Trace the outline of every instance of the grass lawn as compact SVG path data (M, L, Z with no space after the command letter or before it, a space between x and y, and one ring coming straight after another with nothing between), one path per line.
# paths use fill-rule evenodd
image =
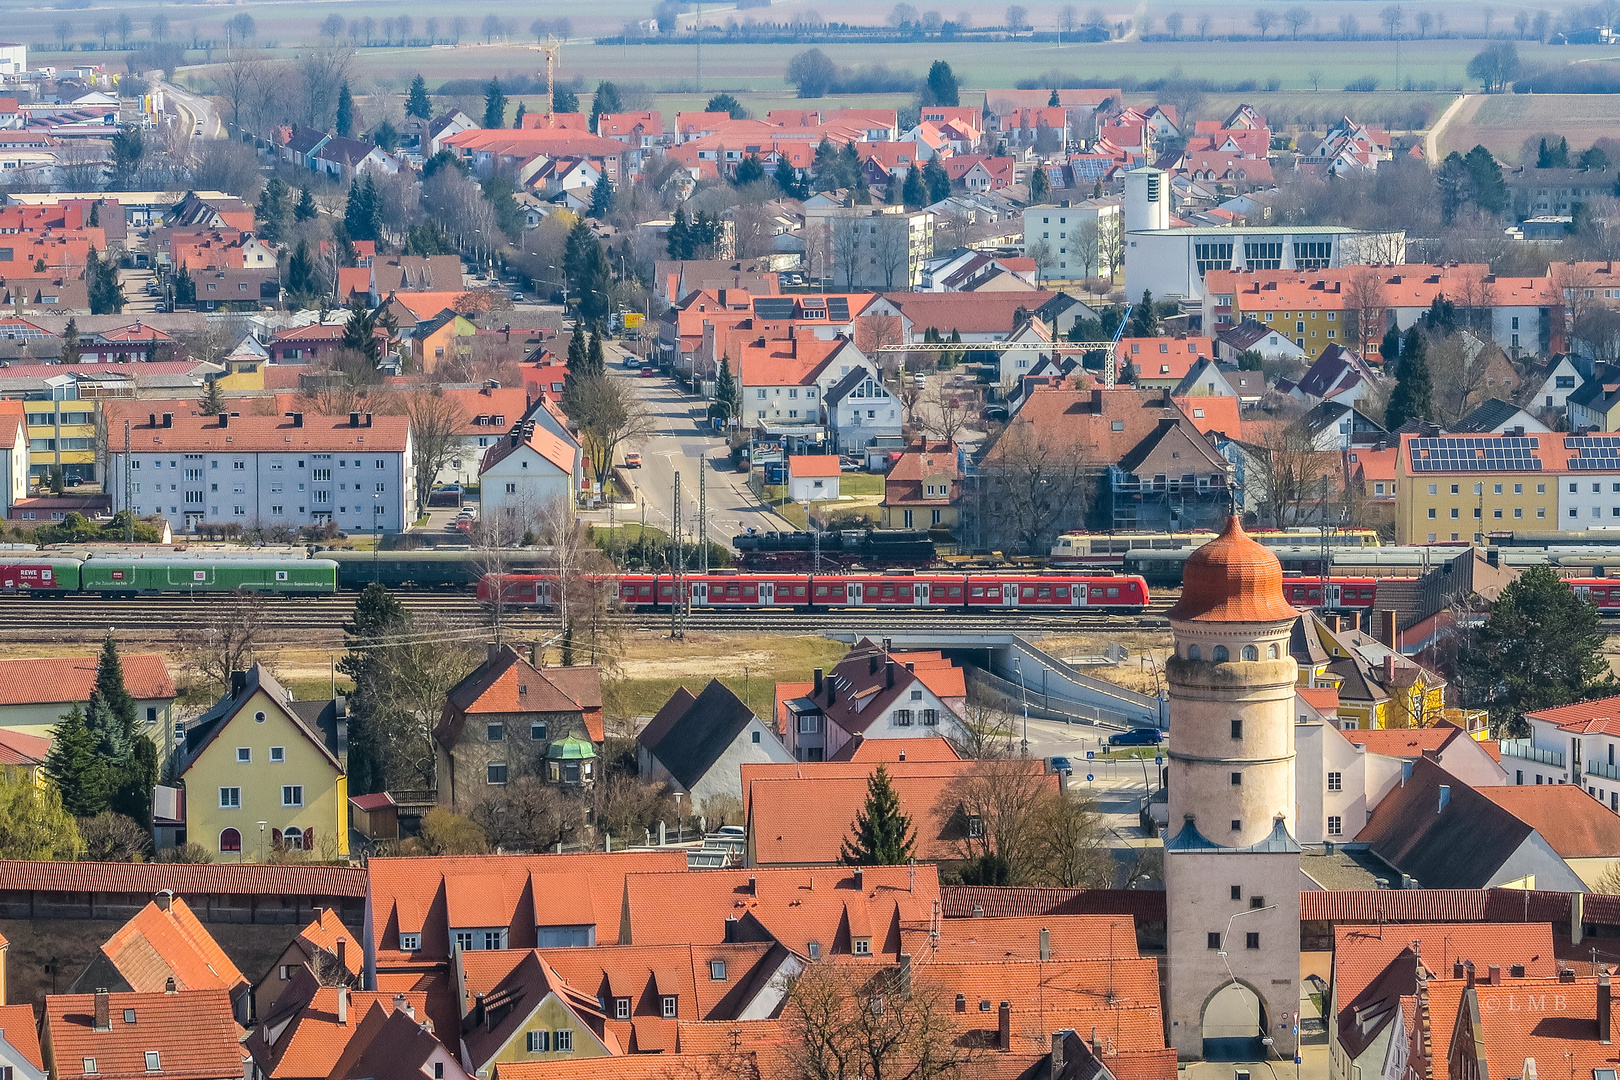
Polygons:
M716 676L749 704L755 715L768 719L774 707L775 684L779 681L810 681L815 667L830 668L847 652L847 645L817 636L757 636L742 640L732 636L688 632L685 642L674 642L659 634L641 631L627 641L620 675L604 683L604 707L610 715L622 717L647 717L656 713L680 685L697 695Z
M885 479L883 475L861 472L841 473L839 484L840 495L860 497L879 497L883 496Z

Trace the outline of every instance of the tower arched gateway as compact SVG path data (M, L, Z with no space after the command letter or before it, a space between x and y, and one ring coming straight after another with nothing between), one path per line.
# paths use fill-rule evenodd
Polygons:
M1235 516L1218 539L1198 550L1186 563L1182 598L1169 612L1176 651L1166 664L1170 701L1169 822L1165 860L1168 918L1170 1038L1180 1058L1292 1058L1298 1041L1293 1032L1298 1007L1300 848L1294 837L1296 806L1292 711L1297 669L1287 646L1297 612L1283 599L1281 564L1271 552L1246 536ZM1242 1022L1252 1008L1252 1026Z

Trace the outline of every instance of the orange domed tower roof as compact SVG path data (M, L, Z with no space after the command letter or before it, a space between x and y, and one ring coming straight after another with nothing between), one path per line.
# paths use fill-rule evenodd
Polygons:
M1220 537L1196 550L1185 563L1182 599L1167 613L1171 620L1226 623L1287 621L1299 614L1283 597L1281 564L1274 554L1247 536L1234 514Z

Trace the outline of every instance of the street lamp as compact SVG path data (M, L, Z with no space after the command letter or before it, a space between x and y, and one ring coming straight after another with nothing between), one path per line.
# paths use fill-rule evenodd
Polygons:
M257 822L260 833L260 862L264 862L265 852L265 831L267 822L262 820Z
M1021 757L1028 759L1028 749L1027 726L1029 715L1027 696L1027 691L1019 657L1015 656L1013 660L1015 670L1018 675L1021 693L1023 717L1023 734L1021 742Z
M677 803L677 844L681 843L683 839L683 820L681 814L681 801L685 793L678 791L673 794Z

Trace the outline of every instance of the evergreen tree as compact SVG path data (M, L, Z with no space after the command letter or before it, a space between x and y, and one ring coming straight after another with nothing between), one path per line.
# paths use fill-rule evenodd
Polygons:
M307 239L301 239L288 261L287 288L290 300L295 303L306 303L313 299L318 290L317 274L311 247Z
M1567 137L1561 137L1559 147L1554 158L1554 167L1563 168L1570 168L1569 150L1567 141Z
M1048 107L1061 107L1061 101L1057 89L1053 88L1050 95L1048 103Z
M1508 193L1500 165L1484 145L1478 145L1462 159L1468 170L1472 189L1472 200L1479 209L1488 215L1501 215L1507 210L1509 201ZM1567 142L1563 152L1565 166L1567 166Z
M868 781L868 793L865 803L852 824L852 835L844 840L842 847L842 860L847 865L902 865L911 858L915 837L909 816L902 813L897 795L893 788L885 766L880 763Z
M859 206L870 205L872 201L870 189L864 168L857 168L855 182L850 189L850 200L852 205Z
M704 110L711 113L724 112L729 114L732 119L748 119L748 113L739 100L733 95L729 93L722 93L712 96Z
M579 316L588 326L605 318L610 306L611 275L602 243L583 220L578 220L570 231L565 248L564 271L570 290L576 294Z
M70 318L62 334L62 364L76 364L80 363L82 353L79 342L79 334L75 318Z
M552 109L554 113L577 113L579 109L578 95L574 90L566 86L559 85L554 87Z
M1386 428L1393 431L1409 421L1433 415L1431 376L1427 362L1425 340L1415 324L1406 334L1401 350L1401 357L1396 385L1386 409Z
M884 192L884 201L886 205L903 205L903 182L896 172L891 171Z
M290 187L278 177L273 177L266 185L259 199L256 212L257 230L262 238L272 243L278 243L284 238L293 210Z
M692 244L687 216L683 208L677 207L674 214L673 223L667 234L667 250L671 260L687 260L692 258Z
M315 204L309 186L305 185L301 188L300 198L294 210L294 219L300 223L312 220L317 216L318 210Z
M736 170L734 182L738 186L744 186L763 179L765 175L764 166L758 155L750 153L746 155L739 163Z
M1155 337L1159 332L1159 320L1151 292L1145 289L1138 304L1132 309L1131 324L1127 331L1129 337Z
M612 184L607 175L603 174L594 187L588 215L604 222L612 212L616 202L615 192Z
M586 377L599 377L605 375L605 359L600 330L593 328L590 334L586 354L583 372Z
M929 203L935 203L950 197L951 183L949 176L939 159L935 157L930 159L923 169L923 180L928 190Z
M407 116L423 120L429 120L432 116L432 106L426 90L425 80L421 74L417 74L413 78L408 95L405 109Z
M589 120L589 130L593 132L599 131L599 118L603 113L614 114L624 111L618 89L615 84L609 81L601 81L593 96L592 109Z
M714 398L710 411L712 416L724 423L741 414L741 400L740 387L732 373L729 353L724 353L719 366L716 378Z
M1549 566L1528 567L1518 580L1508 585L1494 602L1488 619L1465 646L1461 661L1468 705L1488 708L1492 735L1498 738L1522 737L1529 734L1523 714L1612 694L1618 689L1603 652L1605 637L1596 606L1573 592Z
M175 276L173 282L174 300L177 305L182 304L190 306L196 304L196 284L194 278L190 275L188 265L183 262L179 271Z
M583 375L587 362L587 355L586 334L583 328L577 327L571 335L567 353L566 366L569 374Z
M825 136L817 146L812 169L818 190L829 190L847 185L841 182L841 163L838 150L829 137Z
M92 314L120 314L126 301L118 281L116 263L110 259L101 259L93 246L88 249L84 276L86 280Z
M88 226L93 228L100 226L100 211L102 200L98 199L91 204L90 216L88 222Z
M777 185L784 197L791 198L797 197L799 182L798 170L793 166L785 162L778 164L774 177Z
M347 772L351 792L369 794L387 789L388 783L384 706L382 702L387 674L386 657L379 644L406 632L410 618L395 596L380 584L373 581L361 592L350 620L343 625L348 652L336 666L353 681L354 691L350 699L349 750Z
M1029 187L1030 205L1043 205L1050 197L1050 180L1041 164L1037 162L1032 169Z
M1397 327L1392 325L1386 332L1382 340L1380 348L1380 354L1387 371L1392 369L1400 355L1401 335Z
M928 192L923 179L922 170L914 167L907 170L902 189L902 200L907 207L915 209L928 204Z
M524 119L527 114L526 105L524 102L520 101L514 117L513 129L522 129Z
M43 771L61 794L64 806L73 816L93 816L108 809L104 766L96 751L96 739L87 726L84 712L76 702L52 730L52 741L43 765Z
M205 392L200 401L199 410L205 416L216 416L227 411L226 404L219 381L211 378L205 385Z
M1551 158L1545 137L1540 139L1536 165L1537 169L1544 169L1553 167Z
M482 126L487 129L505 127L504 121L507 99L501 87L498 77L492 77L486 88L484 113Z
M64 808L62 796L54 784L41 784L21 773L9 773L0 777L0 858L36 861L70 860L83 857L85 845L73 816Z
M937 60L931 65L923 92L922 105L956 106L960 104L957 80L948 63L942 60Z
M352 138L354 127L354 108L353 97L346 80L340 87L336 110L336 133L340 136L346 138Z
M363 240L376 241L380 238L382 213L381 199L371 172L367 171L351 184L345 209L344 226L349 240Z

